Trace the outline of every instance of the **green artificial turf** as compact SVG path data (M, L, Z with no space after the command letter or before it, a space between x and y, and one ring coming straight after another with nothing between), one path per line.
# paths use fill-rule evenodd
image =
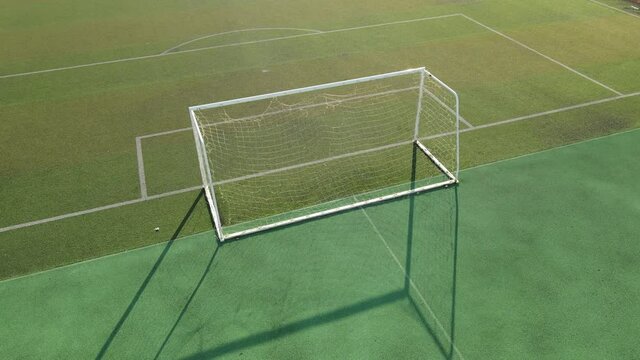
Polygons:
M637 167L628 167L639 155L640 131L632 131L462 171L461 185L320 219L217 246L211 232L0 283L2 358L232 358L263 359L330 358L381 359L391 358L510 359L517 358L566 359L638 358L637 345L628 339L640 330L634 316L640 309L636 300L640 293L637 235L639 210ZM174 238L190 227L203 201L199 196L183 214L183 221L175 226Z

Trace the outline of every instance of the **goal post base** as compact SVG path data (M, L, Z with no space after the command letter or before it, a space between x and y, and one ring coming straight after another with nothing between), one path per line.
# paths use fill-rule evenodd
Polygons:
M460 182L456 179L451 179L441 182L420 187L410 190L403 191L372 199L356 202L352 204L342 206L298 217L253 228L224 235L220 241L223 242L227 240L236 239L253 234L278 228L306 221L340 213L357 208L385 202L399 198L409 196L455 185Z

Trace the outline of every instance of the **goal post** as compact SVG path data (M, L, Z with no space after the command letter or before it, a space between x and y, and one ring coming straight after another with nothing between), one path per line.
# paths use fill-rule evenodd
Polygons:
M203 185L218 239L223 241L343 211L457 183L459 168L459 99L455 91L423 68L418 68L189 107Z

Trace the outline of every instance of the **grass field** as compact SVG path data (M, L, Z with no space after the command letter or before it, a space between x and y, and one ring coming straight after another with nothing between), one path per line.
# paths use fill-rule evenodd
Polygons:
M231 279L241 279L256 251L283 251L272 259L260 259L268 269L277 258L280 274L267 282L281 286L290 270L333 257L340 239L319 246L315 227L356 217L367 236L350 235L346 226L335 226L354 242L335 263L339 267L374 235L358 211L265 235L278 243L255 248L240 242L214 250L209 216L201 201L191 209L199 190L199 175L187 106L416 67L424 66L460 93L462 115L469 123L461 130L461 168L466 169L640 127L640 16L623 0L517 1L513 0L413 1L240 1L182 2L174 0L96 3L66 0L48 4L8 0L0 17L0 279L9 279L143 247L137 251L0 283L6 317L11 325L0 330L15 337L10 347L0 347L4 358L32 350L35 357L87 356L125 354L144 340L120 332L153 328L153 324L128 320L120 324L123 308L137 304L131 315L145 318L154 311L163 312L144 354L172 357L235 355L248 346L254 359L280 350L286 338L267 332L284 324L295 324L291 357L317 352L304 346L311 337L330 338L333 331L348 333L348 325L333 325L336 308L356 312L371 337L385 341L356 349L357 339L347 339L335 348L365 359L374 356L360 351L414 351L450 355L455 352L439 334L419 334L395 316L408 316L417 328L433 322L414 313L400 272L387 274L395 265L384 249L368 249L383 281L363 281L360 290L317 306L305 301L304 275L300 275L297 303L283 313L280 302L258 319L254 313L197 325L197 321L218 316L206 311L234 311L234 298L254 295L229 292L226 298L204 304L184 329L185 334L202 325L201 339L176 340L181 347L161 343L172 324L201 274L210 291L233 288ZM636 349L613 340L639 331L629 320L638 309L628 302L638 291L631 240L640 230L632 225L639 204L633 181L638 134L630 133L463 172L459 205L452 195L427 194L416 199L436 198L460 211L460 325L456 337L465 358L577 358L638 357ZM155 290L136 293L157 260L165 248L179 253L167 271L184 265L183 284L168 273L155 285L174 292L166 304L154 299ZM22 325L46 320L43 328L50 337L40 350L29 347L41 333L29 333ZM392 209L406 200L370 209L382 213L373 223L388 224L384 214L403 215ZM232 329L213 344L204 339L231 325ZM372 318L365 312L380 305L388 314ZM392 341L399 330L415 347ZM309 260L304 246L318 247L319 256ZM180 257L195 253L194 263L180 265ZM348 285L317 284L316 292L334 285L342 292ZM63 314L79 307L78 318L63 319ZM245 329L233 328L244 318L251 318ZM38 306L47 292L52 292L47 306ZM248 307L267 306L260 297ZM328 278L344 281L337 270ZM118 299L104 300L122 288ZM407 251L391 247L399 258ZM355 271L352 280L368 277ZM558 293L568 287L567 301ZM318 298L332 299L330 291ZM272 336L276 342L258 341Z

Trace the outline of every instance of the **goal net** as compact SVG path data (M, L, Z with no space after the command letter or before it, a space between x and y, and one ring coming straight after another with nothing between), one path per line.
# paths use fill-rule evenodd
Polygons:
M192 123L203 183L218 237L221 241L411 194L457 183L458 163L459 104L457 93L423 68L419 68L191 107L189 111Z

